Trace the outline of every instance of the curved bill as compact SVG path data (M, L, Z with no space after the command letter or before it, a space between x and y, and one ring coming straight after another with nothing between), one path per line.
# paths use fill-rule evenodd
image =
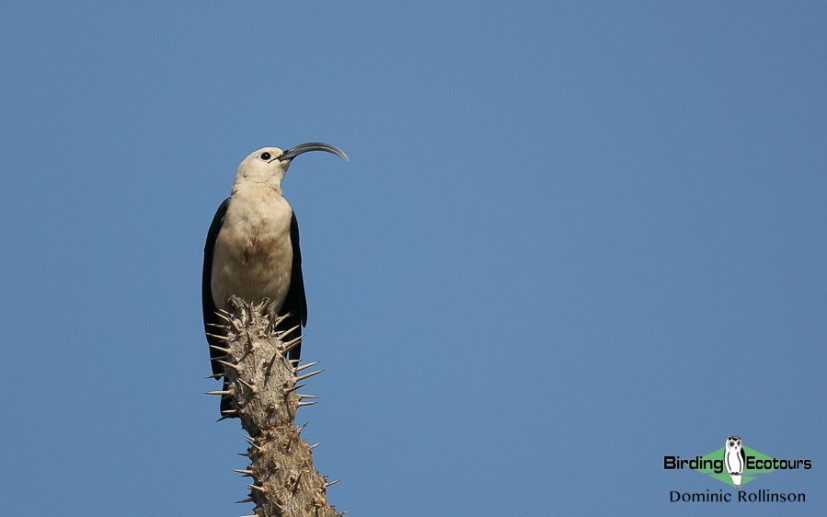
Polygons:
M325 151L336 155L346 161L349 161L347 155L339 148L330 144L319 142L310 142L298 145L287 150L278 158L281 161L292 159L301 154L312 151Z

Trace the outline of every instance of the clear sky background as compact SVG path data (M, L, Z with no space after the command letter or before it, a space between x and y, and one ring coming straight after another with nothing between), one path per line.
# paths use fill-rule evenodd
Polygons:
M301 223L309 318L303 355L328 370L307 385L321 403L300 412L319 470L343 481L329 490L330 501L352 516L719 515L827 515L827 380L827 7L821 2L580 2L380 1L66 2L33 0L0 5L0 169L2 173L0 280L4 388L0 434L0 514L30 516L241 515L251 513L242 477L244 440L237 420L217 423L218 399L201 394L214 388L201 322L200 283L203 244L214 210L228 194L238 162L258 147L323 140L344 148L351 163L318 152L295 160L283 187ZM808 494L803 506L669 504L669 491L716 491L727 486L694 471L663 471L664 454L689 458L721 448L728 434L742 434L747 446L777 458L812 459L813 470L773 472L745 487Z

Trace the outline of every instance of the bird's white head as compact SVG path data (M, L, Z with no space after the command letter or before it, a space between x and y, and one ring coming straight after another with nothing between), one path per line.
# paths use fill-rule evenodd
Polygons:
M276 147L266 147L256 150L245 158L238 167L235 180L234 190L241 185L255 184L257 186L265 186L271 188L277 192L281 193L281 184L293 159L301 154L312 151L325 151L336 155L347 161L348 157L342 150L335 146L320 142L309 142L290 148L285 151Z

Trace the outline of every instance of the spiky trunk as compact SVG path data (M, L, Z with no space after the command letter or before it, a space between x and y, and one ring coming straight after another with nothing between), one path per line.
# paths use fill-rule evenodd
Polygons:
M250 445L247 455L252 463L246 468L235 471L252 478L249 498L239 502L254 502L256 517L335 517L340 515L327 503L326 488L336 482L329 482L315 470L312 460L312 448L299 436L302 428L295 425L295 416L299 407L316 403L307 399L316 397L296 393L303 385L298 383L322 371L305 372L313 363L297 367L286 359L287 352L301 341L301 337L285 342L280 339L280 332L273 331L280 324L272 305L253 305L234 297L230 301L232 311L219 313L227 323L223 363L226 383L224 390L209 393L229 398L232 408L224 413L224 417L238 417L249 436Z

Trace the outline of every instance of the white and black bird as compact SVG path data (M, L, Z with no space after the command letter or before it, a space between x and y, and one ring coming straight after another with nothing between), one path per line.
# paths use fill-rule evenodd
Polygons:
M741 436L729 436L726 441L725 446L725 453L724 453L727 470L735 487L740 490L741 488L742 475L745 467L745 454L743 448Z
M307 309L303 279L298 227L296 217L290 205L282 195L281 184L293 159L301 154L312 151L326 151L348 160L344 152L335 146L317 141L299 145L284 151L275 147L266 147L253 152L242 161L238 168L230 197L219 206L208 232L204 252L202 287L203 315L208 344L218 347L225 346L220 339L209 334L221 335L221 321L215 312L229 309L228 300L233 295L248 301L259 302L266 298L273 302L279 315L289 315L277 330L298 329L286 339L299 336L307 320ZM221 375L224 367L215 360L221 355L215 348L210 348L213 375ZM300 344L289 352L289 360L299 360L301 349ZM222 398L221 411L229 409L229 399Z

